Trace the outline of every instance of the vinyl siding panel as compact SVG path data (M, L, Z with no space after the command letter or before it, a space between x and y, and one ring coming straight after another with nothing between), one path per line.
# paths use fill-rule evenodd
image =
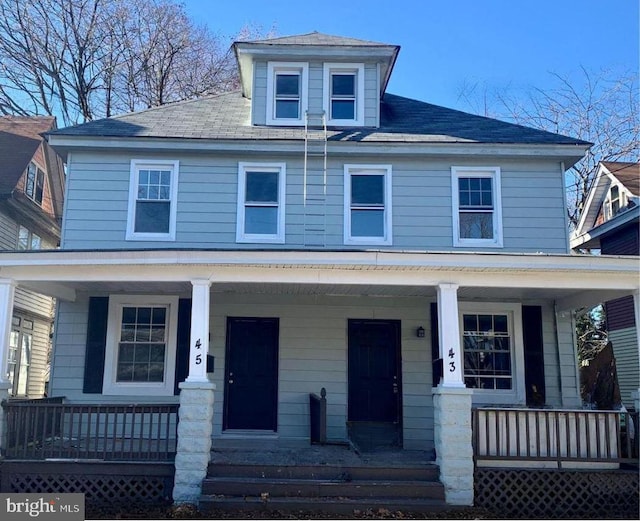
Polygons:
M255 62L253 70L253 89L251 102L252 112L252 122L256 125L262 125L266 124L266 114L267 80L267 62Z
M638 349L636 327L631 327L614 331L610 331L608 336L613 346L614 353L621 396L623 403L628 407L633 406L632 392L637 391L640 387L640 370L638 356Z
M5 214L0 212L0 249L5 250L14 250L17 246L18 226L16 222Z
M63 247L82 249L117 248L256 248L254 244L235 244L238 161L286 162L287 168L286 207L286 245L260 244L259 248L304 248L303 153L298 155L264 157L216 155L157 154L153 157L180 160L176 242L125 241L128 201L130 160L135 157L150 158L149 154L101 154L75 153L71 165ZM326 221L324 244L327 249L344 249L344 165L348 163L391 164L393 183L393 249L452 250L451 168L453 164L464 165L463 161L424 160L395 158L358 158L329 154L327 194L325 205ZM499 165L502 171L502 196L504 247L501 251L567 253L562 181L557 164L550 162L485 162L486 166ZM309 184L321 180L320 161L308 165Z

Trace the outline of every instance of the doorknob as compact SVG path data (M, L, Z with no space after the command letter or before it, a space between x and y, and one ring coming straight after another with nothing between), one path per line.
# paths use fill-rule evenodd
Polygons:
M228 382L229 384L233 384L234 382L234 380L233 379L229 379Z
M394 382L393 385L393 392L394 394L398 394L398 384Z

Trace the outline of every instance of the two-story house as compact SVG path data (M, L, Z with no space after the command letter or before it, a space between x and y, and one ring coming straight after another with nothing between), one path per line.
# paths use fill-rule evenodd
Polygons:
M26 251L57 248L59 244L63 202L64 174L61 158L55 153L41 135L55 129L55 117L30 117L2 116L0 120L0 249ZM49 378L49 358L53 328L54 299L21 287L16 293L11 321L10 344L2 369L10 385L11 396L35 398L44 396Z
M640 250L640 163L624 162L600 162L594 183L586 201L579 223L571 239L571 247L578 250L599 250L602 255L622 255L639 257ZM639 334L636 319L633 297L629 296L605 302L605 312L608 336L613 346L622 401L628 407L633 406L640 390Z
M59 298L51 392L73 404L179 404L173 497L178 501L198 501L212 446L287 444L305 446L310 437L310 395L326 388L328 440L404 450L434 451L449 504L473 503L472 407L547 407L547 439L554 410L580 406L572 309L635 290L635 265L628 259L570 256L563 175L590 147L586 142L386 93L399 46L312 33L303 35L234 44L243 89L51 131L47 140L67 161L67 183L61 251L0 256L0 308L11 305L13 285L32 284ZM495 426L484 417L480 433L494 433L482 450L495 450L496 430L516 428L506 416L496 416ZM163 436L160 428L145 439Z

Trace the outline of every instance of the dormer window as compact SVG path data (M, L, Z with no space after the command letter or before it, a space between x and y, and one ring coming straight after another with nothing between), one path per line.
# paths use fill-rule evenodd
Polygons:
M327 116L329 125L344 126L350 126L363 125L364 117L364 64L349 64L327 63L324 67L324 109Z
M266 118L267 124L276 125L304 125L303 116L307 108L308 76L308 63L280 62L269 62L268 67L267 96L267 111Z
M44 188L44 172L31 161L27 169L27 174L25 190L26 195L39 205L42 205Z

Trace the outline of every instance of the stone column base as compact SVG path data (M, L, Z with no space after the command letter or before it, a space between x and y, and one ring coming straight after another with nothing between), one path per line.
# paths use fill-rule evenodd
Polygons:
M177 447L175 462L175 473L173 495L174 502L196 504L200 498L202 481L206 475L208 464L210 460L211 440L213 425L213 409L215 384L209 381L193 382L185 381L180 384L180 402Z
M440 385L433 390L434 408L434 437L436 453L436 462L440 469L440 479L445 488L445 499L448 504L472 506L474 501L474 472L471 419L472 390L460 387L448 387Z

